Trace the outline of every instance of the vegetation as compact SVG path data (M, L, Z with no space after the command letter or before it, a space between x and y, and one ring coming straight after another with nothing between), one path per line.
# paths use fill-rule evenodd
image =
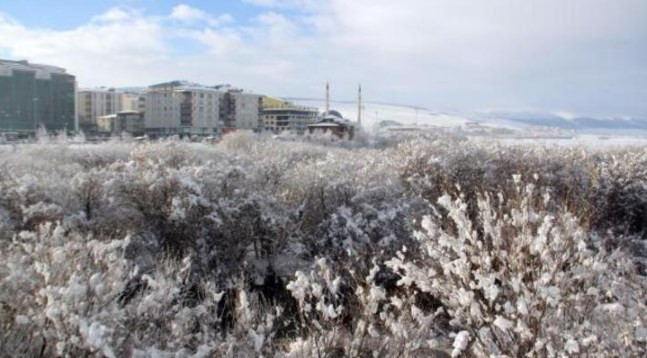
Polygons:
M214 145L173 140L145 143L121 141L93 145L52 141L0 147L0 349L9 356L202 357L281 356L285 357L572 356L645 356L647 345L647 147L598 149L500 145L457 138L414 137L362 138L355 142L332 142L327 138L264 137L237 133Z

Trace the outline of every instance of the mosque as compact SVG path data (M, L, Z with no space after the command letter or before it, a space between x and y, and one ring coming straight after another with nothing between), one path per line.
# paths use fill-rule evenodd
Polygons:
M355 127L361 127L362 100L361 87L359 87L358 96L358 117L357 122L353 122L347 119L345 119L339 111L330 109L330 87L328 83L326 83L326 110L317 119L315 123L308 125L308 130L310 134L319 133L325 133L329 132L341 139L345 139L352 140L355 133Z

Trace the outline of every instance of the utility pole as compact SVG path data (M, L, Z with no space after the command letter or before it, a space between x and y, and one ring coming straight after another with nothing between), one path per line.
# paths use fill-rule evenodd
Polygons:
M325 109L326 113L330 111L330 89L329 84L330 83L326 82L326 98Z
M358 118L357 123L358 121L358 126L361 127L362 106L362 94L361 83L358 88Z

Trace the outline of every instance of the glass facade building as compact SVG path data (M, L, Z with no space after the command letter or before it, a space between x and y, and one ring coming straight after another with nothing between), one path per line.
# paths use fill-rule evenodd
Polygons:
M25 61L14 61L0 60L0 132L18 135L29 135L34 133L39 126L44 126L47 130L54 131L66 130L71 131L75 129L75 77L69 74L63 69L52 66L32 64Z

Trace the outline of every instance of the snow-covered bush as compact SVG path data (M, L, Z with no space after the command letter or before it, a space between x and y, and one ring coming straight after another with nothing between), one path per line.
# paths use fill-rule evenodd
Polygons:
M0 311L0 325L4 329L0 341L4 353L14 356L75 356L98 355L107 357L128 356L197 356L222 355L233 351L243 356L263 352L263 342L259 342L258 335L265 335L271 340L276 313L254 308L244 289L233 291L240 296L234 303L235 326L224 335L222 327L225 310L222 301L226 291L217 288L212 281L191 281L191 261L188 257L182 260L161 259L155 270L141 276L139 267L127 260L127 250L133 243L131 238L101 242L92 238L66 234L61 226L45 224L36 232L21 232L13 241L2 245L7 260L1 264L0 300L3 304Z
M422 244L422 257L414 261L395 258L386 264L401 275L398 286L414 287L439 299L451 318L450 324L462 333L457 340L470 342L459 346L478 356L502 355L511 356L556 356L562 353L579 353L590 356L633 356L645 351L639 335L646 325L647 309L644 298L647 286L643 277L638 276L629 256L621 251L607 252L605 248L591 239L572 214L560 208L552 209L548 192L540 193L532 183L520 189L521 194L508 199L502 194L495 198L487 194L477 197L478 221L469 219L466 203L462 197L453 198L447 194L439 198L438 203L447 214L441 217L425 216L422 222L423 230L415 234Z
M278 356L298 357L321 356L481 356L644 355L647 348L645 270L647 266L647 151L643 148L593 149L507 146L462 138L367 137L351 142L313 136L268 136L234 132L215 145L174 139L138 143L125 139L90 145L78 139L43 137L36 143L0 147L0 349L9 356L203 357Z
M442 353L447 346L440 333L445 322L442 308L421 307L418 293L408 290L388 291L379 282L380 267L376 264L367 272L365 276L351 268L338 268L334 271L327 259L318 259L311 270L307 272L297 271L294 279L286 286L298 302L300 328L304 334L290 345L287 357L322 356L340 356L344 357L367 356L431 356Z
M2 305L0 320L3 330L0 343L5 354L15 356L46 356L87 354L100 352L106 357L115 356L115 351L110 338L113 333L105 326L109 322L119 319L122 314L118 306L113 303L115 295L121 288L123 278L128 276L128 264L119 253L127 245L128 239L100 242L90 237L84 237L79 234L67 234L62 226L46 222L33 232L23 231L16 235L11 242L2 242L3 261L1 265L0 298Z

